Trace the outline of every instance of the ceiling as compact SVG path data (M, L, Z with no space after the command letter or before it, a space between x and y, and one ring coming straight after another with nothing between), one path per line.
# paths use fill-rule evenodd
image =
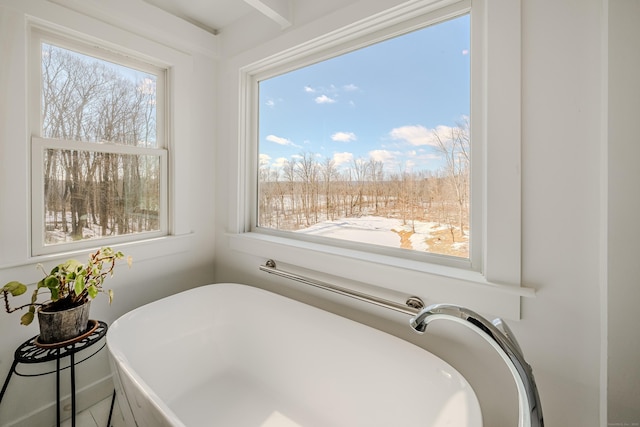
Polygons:
M143 0L146 2L215 34L221 29L241 18L253 13L260 12L272 19L283 27L290 25L290 13L292 0Z

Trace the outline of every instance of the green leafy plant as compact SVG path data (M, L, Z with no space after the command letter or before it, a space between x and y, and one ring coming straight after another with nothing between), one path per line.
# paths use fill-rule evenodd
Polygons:
M100 293L107 293L110 304L113 299L113 290L103 290L103 285L106 278L113 276L116 262L125 257L122 252L116 251L109 247L104 247L89 256L88 262L84 264L74 259L70 259L56 266L48 274L39 263L38 267L46 276L38 282L31 298L31 302L11 309L9 302L9 295L16 297L23 294L27 291L27 285L17 281L12 281L4 285L0 290L3 296L7 313L27 308L29 309L21 318L21 324L28 325L33 321L37 306L46 311L59 311L75 307L95 298ZM49 291L51 298L41 303L37 302L42 291ZM127 257L127 262L130 268L132 262L131 257Z

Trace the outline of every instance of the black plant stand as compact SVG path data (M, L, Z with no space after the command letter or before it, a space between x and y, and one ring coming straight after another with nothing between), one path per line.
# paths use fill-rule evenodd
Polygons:
M104 340L101 346L86 357L77 362L75 360L75 354L96 344L106 335L108 328L107 323L90 319L87 332L81 336L65 342L53 344L38 343L38 336L33 337L18 347L14 354L14 360L10 370L4 382L0 395L0 403L1 403L10 380L13 374L25 377L33 377L56 373L56 415L57 427L61 424L60 409L60 371L70 367L71 394L72 404L72 427L75 427L76 404L75 387L75 365L92 357L105 347ZM21 374L16 369L18 363L29 364L43 363L56 360L56 370L35 374ZM69 356L69 365L61 368L60 363L61 359ZM109 420L112 418L110 413ZM113 411L113 402L111 409Z

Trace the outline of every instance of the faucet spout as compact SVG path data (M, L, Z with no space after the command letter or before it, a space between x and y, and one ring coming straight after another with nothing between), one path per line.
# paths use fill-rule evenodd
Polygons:
M541 403L531 366L526 362L520 347L508 326L501 319L497 319L492 323L475 312L460 306L449 304L434 304L423 309L409 321L411 326L417 333L424 333L429 323L434 320L441 319L451 320L464 325L478 333L496 350L507 365L517 384L519 408L519 427L544 427Z

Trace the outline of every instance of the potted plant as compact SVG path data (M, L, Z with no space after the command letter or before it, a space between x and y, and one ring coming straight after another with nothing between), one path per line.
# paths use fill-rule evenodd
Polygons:
M9 305L9 294L15 297L24 294L27 289L26 285L17 281L12 281L4 285L0 290L3 296L7 313L27 308L29 310L21 317L20 324L29 325L33 320L37 311L40 327L39 342L47 344L66 341L83 334L87 330L90 302L100 293L107 293L110 304L114 296L112 290L104 291L103 285L106 278L113 275L116 261L124 258L124 254L109 247L103 247L90 255L87 263L83 264L74 259L70 259L56 266L47 274L42 265L37 264L46 276L38 282L29 303L13 308ZM50 298L42 303L37 302L42 290L49 291ZM132 259L128 256L127 263L131 266Z

